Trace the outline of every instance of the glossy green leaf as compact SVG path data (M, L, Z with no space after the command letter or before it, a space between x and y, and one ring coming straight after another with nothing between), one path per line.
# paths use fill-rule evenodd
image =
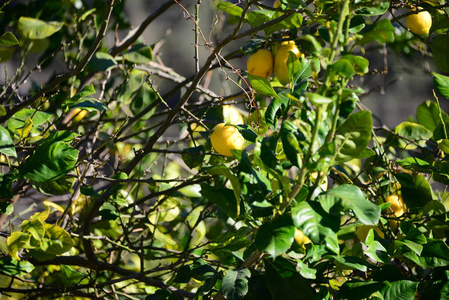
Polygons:
M269 105L265 113L265 120L267 124L271 129L276 130L277 128L277 119L276 115L282 104L282 102L278 99L275 98Z
M266 35L270 35L278 31L285 29L292 29L301 27L302 22L303 18L301 14L297 13L298 14L292 14L280 22L279 22L264 29Z
M52 35L57 32L62 28L63 24L62 22L46 22L38 19L26 17L20 17L18 23L18 31L20 35L28 39L35 40L44 39Z
M401 190L404 201L408 208L423 207L432 200L432 190L429 182L423 175L419 174L415 176L410 175L405 173L401 173L395 175L401 185Z
M382 44L385 43L390 43L394 41L394 33L395 29L390 20L386 18L382 18L375 26L368 30L360 33L362 37L358 42L359 44L363 45L371 42L376 41Z
M449 35L445 34L440 34L435 37L430 45L432 52L435 64L442 72L449 73L449 51L447 51L449 48Z
M79 151L73 148L64 142L46 142L39 147L31 157L32 158L27 159L20 170L21 176L25 177L34 182L45 182L51 180L56 180L67 174L69 172L74 168L77 162Z
M362 111L350 115L350 117L343 123L337 129L335 140L336 148L335 159L336 163L348 161L361 154L368 146L371 139L372 119L371 113L367 111Z
M133 45L123 56L127 61L138 64L145 64L149 62L153 59L153 55L151 47L143 44L136 44L138 45Z
M355 69L352 63L348 59L344 58L340 58L339 60L330 66L331 71L337 74L338 75L343 77L347 79L351 79L356 73Z
M294 239L295 229L293 222L290 216L286 215L282 215L270 223L264 223L259 229L256 235L255 239L255 243L259 250L269 253L272 257L276 257L289 249L292 244Z
M243 268L236 271L231 270L227 271L223 279L220 291L223 296L228 300L238 300L242 299L247 294L248 290L248 280L251 276L251 272L247 268Z
M370 16L375 16L382 15L388 10L389 6L389 2L384 2L378 1L380 2L372 2L373 6L363 6L357 9L356 12L357 15ZM370 4L372 3L366 2Z
M14 258L10 256L8 256L0 258L0 269L4 274L9 275L14 277L19 276L23 276L29 273L34 270L34 265L27 261L21 261Z
M302 167L302 157L301 159L302 152L299 143L300 139L304 140L305 138L303 134L299 130L294 123L288 120L282 122L280 133L282 142L283 149L285 154L292 164L297 167Z
M334 100L331 98L324 96L321 95L317 93L313 93L310 92L306 93L307 96L308 97L312 104L316 106L321 105L332 103Z
M442 75L434 72L432 72L433 78L433 82L436 89L444 98L449 99L449 76Z
M33 238L39 241L40 240L44 237L45 232L44 223L40 220L37 218L30 220L24 220L21 225L21 228L22 232L26 232L30 233Z
M260 76L252 75L248 75L248 77L251 87L260 94L272 97L277 98L278 96L274 89L272 88L268 79Z
M0 126L0 153L2 153L8 156L10 156L17 157L17 153L15 149L14 143L8 131L4 127Z
M67 231L60 227L52 224L45 223L45 237L46 241L43 242L40 249L47 254L54 255L59 255L64 253L70 250L74 245L74 243L70 235Z
M439 147L445 154L449 154L449 139L442 139L437 141Z
M368 282L356 282L346 281L341 287L339 291L339 296L344 299L353 300L360 300L369 298L372 294L381 290L386 284L381 282L372 281Z
M11 198L13 197L12 187L12 183L17 180L18 176L18 172L19 173L17 169L13 169L8 173L4 174L0 173L0 197Z
M331 189L326 192L325 195L330 195L335 197L341 201L336 203L330 207L328 207L328 211L330 211L334 205L340 204L343 208L353 210L358 219L364 224L369 225L377 225L379 220L381 211L380 207L367 200L361 190L357 186L345 184Z
M238 177L234 175L228 167L224 165L215 165L217 166L213 166L206 168L202 169L205 171L209 174L212 175L221 175L226 177L231 183L237 203L240 203L241 191L242 190Z
M18 130L16 129L22 128L25 124L27 119L29 118L32 120L32 124L34 127L42 124L46 122L50 119L52 115L48 113L37 111L34 109L22 109L16 113L8 120L7 127L10 130L14 132Z
M14 207L10 202L6 201L0 201L0 214L11 215L14 210ZM1 189L1 185L0 187ZM1 193L0 195L1 197Z
M349 54L343 56L342 59L349 61L352 65L356 74L361 75L362 75L366 74L369 70L369 60L361 56L357 56Z
M19 43L16 37L11 32L7 32L0 36L0 46L3 47L8 47L12 46L20 44Z
M410 281L406 280L402 280L398 281L395 281L388 284L386 288L382 292L384 299L395 299L408 300L412 300L416 299L415 297L419 282Z
M154 90L150 87L148 83L144 83L140 89L136 93L130 105L130 108L133 114L136 115L140 114L143 110L147 110L147 108L153 106L154 108L149 111L143 116L139 119L145 120L149 119L153 115L157 108L157 105L155 105L160 99Z
M422 125L430 131L434 132L435 130L442 121L449 124L449 116L443 111L439 107L436 103L428 100L419 105L417 109L417 115L416 115L418 123Z
M251 26L252 27L258 26L266 22L270 21L273 16L274 12L269 10L251 10L245 15L245 19Z
M432 132L422 125L416 123L406 122L402 122L402 123L398 125L395 129L395 133L396 133L403 138L408 139L406 140L411 141L428 140L433 134Z
M138 90L142 88L143 84L145 83L145 79L147 75L147 73L143 71L135 69L134 69L129 73L129 77L127 81L121 88L117 96L117 99L122 102L127 104L131 102L133 98L133 96Z

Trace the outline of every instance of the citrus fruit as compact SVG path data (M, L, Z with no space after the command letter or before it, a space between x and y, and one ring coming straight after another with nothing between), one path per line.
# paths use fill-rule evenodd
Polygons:
M281 1L280 0L276 0L273 4L273 7L276 8L280 6L281 5Z
M409 29L414 33L417 34L428 34L430 29L432 25L432 18L429 12L425 11L422 11L417 13L409 15L406 18L406 24Z
M290 53L293 52L298 59L300 56L300 52L298 48L292 40L287 43L282 43L276 50L275 58L274 63L274 72L275 76L281 84L285 85L290 82L290 78L288 70L287 63Z
M387 214L391 217L399 217L403 215L406 211L407 210L404 202L402 196L396 194L392 194L394 195L391 195L386 198L386 202L390 203L390 205L388 209L387 210ZM398 220L394 220L392 219L388 221L390 227L393 231L397 229L400 223Z
M356 228L356 234L359 240L363 242L365 242L369 231L372 229L383 239L385 236L383 232L381 231L379 227L370 225L361 225Z
M244 124L244 120L242 116L238 110L234 107L230 105L224 105L222 106L223 114L223 118L226 123L235 125Z
M75 108L70 112L71 118L70 118L72 122L78 123L79 122L86 116L88 112L87 110L83 110L79 108Z
M296 243L300 246L304 248L305 248L304 245L312 242L311 241L300 229L295 228L295 233L294 238Z
M257 52L250 56L247 62L247 69L249 74L263 77L268 78L273 72L273 57L270 50L264 49L259 49Z
M227 125L226 123L220 123L214 127L213 131L210 137L211 139L212 147L220 154L226 156L231 156L233 155L230 150L233 149L242 150L245 146L245 140L239 132L237 128L231 125Z

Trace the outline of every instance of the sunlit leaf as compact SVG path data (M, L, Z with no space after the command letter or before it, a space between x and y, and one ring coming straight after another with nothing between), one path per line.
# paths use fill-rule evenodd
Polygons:
M371 42L376 41L380 43L390 43L394 41L394 33L395 29L390 20L386 18L382 18L375 26L368 30L360 33L362 37L358 42L358 43L363 45Z
M20 17L18 23L18 30L20 35L28 39L35 40L44 39L50 36L59 31L62 27L64 23L58 22L47 22L37 19L26 17Z
M10 256L6 256L8 257L4 257L0 258L0 269L2 273L12 276L22 276L27 274L31 272L34 268L33 264L27 261L21 261L14 258Z
M259 229L257 233L255 238L255 242L259 250L267 252L273 257L276 257L282 253L288 250L292 244L294 239L295 228L292 219L287 215L283 215L274 220L272 223L264 223Z
M247 294L248 290L248 279L251 275L250 271L246 268L235 271L231 270L227 271L223 279L220 291L225 298L231 300L239 300L243 298Z
M449 76L442 75L434 72L432 72L433 78L433 82L436 89L444 98L449 99Z
M5 32L4 34L0 36L0 46L3 47L8 47L16 45L20 44L19 43L16 37L10 32Z
M17 157L17 153L15 149L14 143L9 133L4 127L0 126L0 153L2 153L8 156L10 156Z

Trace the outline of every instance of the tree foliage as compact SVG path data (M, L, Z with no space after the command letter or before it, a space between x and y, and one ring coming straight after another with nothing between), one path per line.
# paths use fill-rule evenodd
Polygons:
M445 299L449 292L448 203L449 163L449 117L439 105L449 97L449 83L448 4L444 1L306 1L296 0L266 1L211 1L216 18L213 25L200 22L199 13L209 1L165 0L136 28L131 28L124 12L125 0L91 1L51 1L7 2L1 6L0 64L5 74L0 90L0 294L10 298L57 299ZM373 125L373 114L361 103L369 92L361 79L383 73L371 67L372 60L383 59L377 48L407 56L420 55L433 61L436 67L426 75L433 78L434 99L424 99L416 109L416 116L399 122L395 128ZM141 35L176 9L194 30L191 37L194 71L188 78L164 64L164 45L146 43ZM236 127L247 143L244 150L231 150L232 156L224 157L214 150L209 139L214 126L223 122ZM267 78L247 73L242 62L261 48L274 53L274 73ZM430 12L433 22L428 35L415 35L405 25L405 16L424 10ZM207 80L215 74L222 74L237 92L210 88ZM243 124L234 124L227 112L230 105L238 106L244 118ZM120 28L128 34L111 45L106 37L115 35ZM40 72L51 74L45 82L39 84L33 79ZM388 199L392 194L405 206L400 210ZM365 240L359 240L356 229L367 228ZM281 58L275 54L284 45L290 45ZM64 64L63 70L53 66Z

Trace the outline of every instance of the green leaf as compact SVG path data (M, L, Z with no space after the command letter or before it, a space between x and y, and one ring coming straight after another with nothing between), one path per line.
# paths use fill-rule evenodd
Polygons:
M147 75L147 73L143 71L135 69L133 69L130 73L128 79L125 84L121 87L117 96L117 99L122 102L127 104L130 103L133 99L134 93L135 95L137 91L142 88L143 84L145 83L145 79Z
M91 72L106 71L116 66L117 65L117 61L110 54L102 52L96 52L92 58L89 62L86 67L86 71Z
M382 15L388 10L389 6L389 2L382 2L378 1L380 2L372 2L373 4L377 4L379 6L370 7L372 6L363 6L357 9L356 12L357 15L369 16L373 16ZM372 4L370 2L366 2L370 4Z
M361 190L357 186L345 184L331 189L324 194L334 196L341 200L341 204L343 208L353 210L358 219L364 224L369 225L377 225L379 220L381 211L380 207L367 200Z
M305 140L304 136L299 130L294 123L288 120L282 122L280 133L284 152L287 157L293 165L299 168L302 166L302 160L301 156L302 152L300 147L299 140Z
M178 271L174 280L175 283L185 283L189 282L191 278L199 280L204 280L213 276L218 272L203 260L202 259L198 259L191 264L182 266Z
M436 89L444 98L449 99L449 77L433 72L432 71L433 78L433 82Z
M14 206L9 202L5 201L0 201L0 214L11 215L14 210ZM0 187L1 189L1 184ZM1 193L0 195L1 197Z
M361 154L367 147L371 139L372 119L371 113L367 111L362 111L350 115L350 117L343 123L337 129L335 140L336 147L335 160L338 163L349 161Z
M442 72L449 73L449 51L446 50L449 49L449 35L445 34L441 34L435 37L430 45L432 52L435 64Z
M20 172L21 176L25 177L34 182L45 182L51 180L57 180L72 170L76 166L79 151L73 148L64 142L46 142L39 147L31 157L25 161Z
M404 201L408 208L418 208L423 207L432 200L432 189L429 182L423 175L419 174L414 176L404 173L399 174L395 174L395 176L401 184L401 190Z
M7 245L9 253L12 257L18 260L20 260L18 253L25 245L29 244L31 236L29 233L22 232L18 231L14 231L7 239Z
M183 154L181 156L184 162L188 167L192 169L197 167L201 165L204 159L205 155L205 150L204 146L200 145L201 146L187 148L183 150Z
M289 29L300 28L302 23L303 19L302 15L298 13L291 15L282 21L268 27L264 29L265 33L267 36L284 29Z
M209 174L212 175L222 175L226 177L231 183L237 203L237 207L239 206L241 194L241 186L238 177L234 175L228 167L224 165L215 165L217 166L213 166L206 168L202 169L205 171Z
M278 96L274 89L272 88L268 79L263 77L249 74L248 77L251 87L259 93L270 97L278 98Z
M305 235L310 238L313 243L318 244L328 236L335 234L339 230L340 220L340 216L334 216L326 213L317 201L308 202L301 202L294 206L291 210L294 226L302 230Z
M8 47L16 45L20 44L19 43L16 37L10 32L7 32L0 36L0 46L4 47Z
M250 271L246 268L235 271L231 270L227 271L223 279L220 291L224 297L228 300L239 300L243 298L247 294L248 290L248 280L251 276Z
M0 126L0 153L2 153L8 156L10 156L17 157L17 153L15 149L14 143L9 133L4 127Z
M269 105L265 113L265 120L267 124L271 129L276 130L277 128L277 120L276 115L282 104L281 100L275 98Z
M64 287L66 288L70 286L78 285L82 284L86 284L88 283L88 279L86 275L74 269L70 266L66 265L61 265L60 275L61 275L60 279Z
M45 232L44 223L40 220L36 218L35 219L29 220L24 220L21 225L21 228L22 232L26 232L30 233L33 238L39 241L40 240L44 237Z
M348 54L343 56L342 59L349 61L352 65L356 74L361 75L362 75L366 74L369 70L369 60L361 56L357 56Z
M270 223L264 223L259 229L256 235L255 239L255 243L259 250L267 252L273 257L277 257L278 256L289 249L292 244L294 239L295 229L293 222L290 216L286 215L282 215Z
M23 128L25 124L27 119L31 119L33 127L40 125L46 122L51 118L51 114L35 110L36 109L22 109L16 113L9 119L7 124L7 128L13 132L18 132L18 128Z
M45 237L46 241L43 241L40 249L47 254L52 255L59 255L64 253L70 250L74 245L73 241L70 235L67 231L60 227L52 224L45 223Z
M422 125L430 131L434 132L435 130L441 122L441 120L449 124L449 116L443 111L440 108L437 104L433 102L428 100L419 105L417 109L417 119L418 123ZM441 118L439 117L441 113Z
M5 116L6 115L6 111L4 107L1 105L0 106L0 116Z
M10 256L6 256L8 257L4 257L0 258L0 268L1 272L7 275L15 277L23 276L31 272L34 268L33 264L27 261L21 261L14 258Z
M243 13L243 9L241 8L236 4L231 3L227 2L219 2L217 6L218 9L221 10L230 15L238 17Z
M344 58L340 58L339 60L330 66L331 71L345 78L350 79L356 74L355 68L354 68L352 64L348 59Z
M339 291L339 295L342 299L357 300L368 299L374 293L381 290L385 285L385 283L372 281L368 282L356 282L346 281L341 287Z
M391 23L389 19L383 18L376 25L370 29L361 33L362 38L357 43L363 45L373 41L377 41L382 44L386 43L390 43L394 41L394 34L395 28Z
M159 98L155 91L152 89L148 83L144 83L140 89L136 93L130 105L131 112L135 115L140 114L141 112L151 106L154 106L154 108L146 113L144 116L140 117L141 120L147 120L153 115L157 108L156 102L159 101Z
M153 59L153 55L151 47L148 46L143 44L136 44L131 47L123 56L127 61L138 64L145 64L149 62Z
M431 138L433 134L433 133L424 126L416 123L406 122L402 122L402 123L398 125L395 129L395 133L396 133L403 138L407 139L408 141L412 141L427 140Z
M414 300L415 298L417 289L419 282L410 281L406 280L399 280L401 281L396 281L389 283L385 289L383 289L382 294L386 300L392 299L409 300Z
M63 195L69 192L71 189L76 179L75 177L64 176L56 180L52 180L41 183L35 185L35 188L40 192L44 194L51 195Z
M321 105L332 103L334 100L331 98L323 96L317 93L313 93L309 92L305 94L308 97L312 104L316 106Z
M18 174L19 173L17 169L12 169L9 173L5 174L0 174L0 197L11 198L13 197L12 187L12 183L17 180Z
M240 210L238 206L238 201L237 201L233 191L229 189L225 188L215 188L207 184L202 184L201 187L201 192L200 190L201 195L207 199L211 202L215 204L220 208L230 217L234 219L239 216Z
M18 31L20 35L28 39L35 40L44 39L50 36L59 31L62 27L64 23L58 22L47 22L37 19L26 17L20 17L18 23Z

